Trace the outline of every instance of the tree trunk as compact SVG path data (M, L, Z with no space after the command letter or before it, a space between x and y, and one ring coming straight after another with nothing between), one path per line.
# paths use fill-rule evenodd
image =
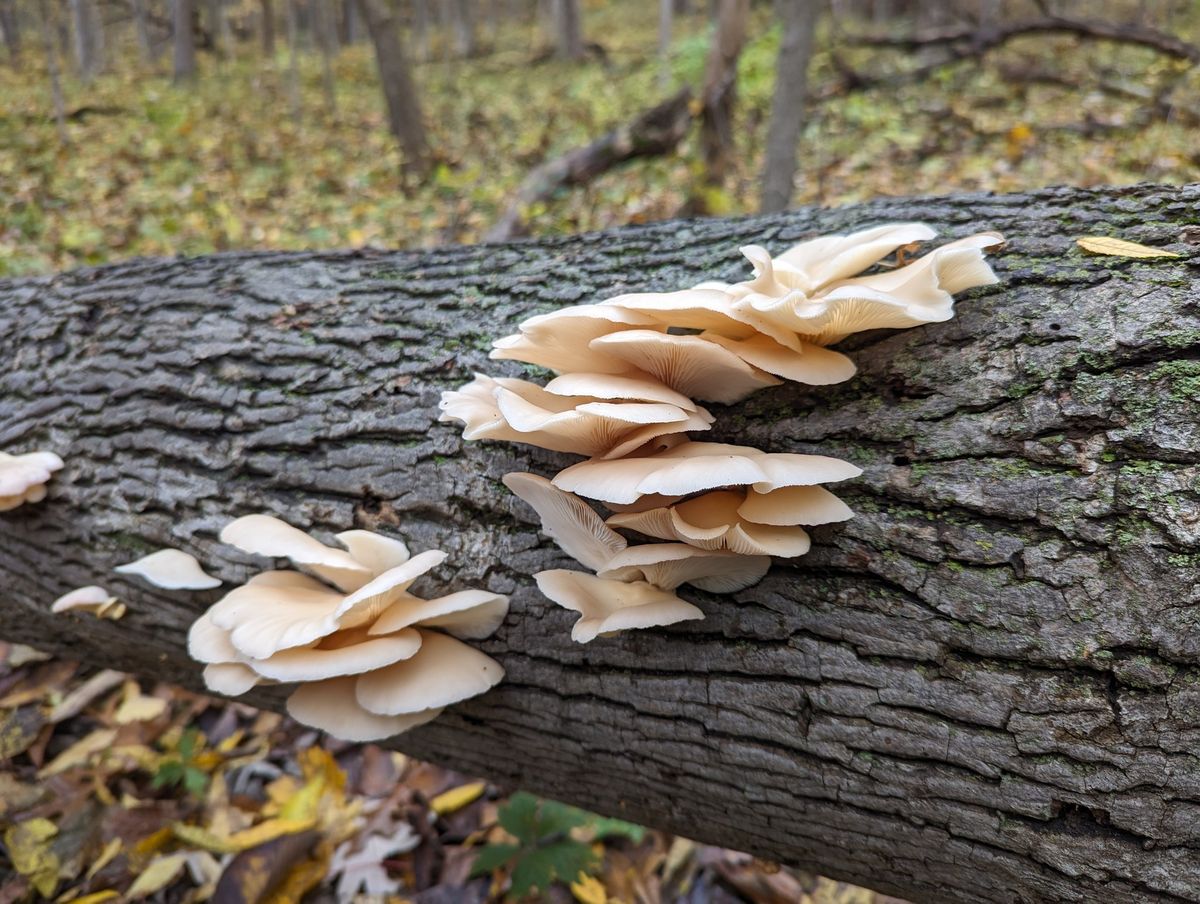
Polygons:
M720 185L724 183L734 148L733 118L735 109L737 64L745 42L750 0L719 0L717 19L707 60L703 91L703 108L701 120L701 147L705 162L706 178L709 184Z
M21 38L18 12L16 8L15 0L0 0L0 27L10 63L17 64L21 54Z
M582 27L582 13L579 0L554 0L554 17L557 53L561 58L569 60L581 60L584 54Z
M214 54L218 57L222 57L226 55L229 49L226 45L224 40L225 36L224 29L222 25L223 13L220 0L206 0L206 15L207 25Z
M273 0L260 0L260 16L262 49L265 56L269 59L273 59L275 54L275 28Z
M378 69L388 110L389 128L401 146L404 158L403 169L419 176L429 171L429 151L420 103L392 10L388 5L380 0L357 0L374 44Z
M819 15L817 0L779 0L778 5L783 21L783 34L778 56L776 75L762 181L761 212L768 213L784 210L790 204L793 192L799 140L804 125L807 88L807 75L812 53L814 35Z
M659 9L658 53L659 59L659 89L665 91L671 80L670 49L672 35L675 0L660 0Z
M43 47L46 56L48 76L50 80L54 119L60 144L65 147L71 144L66 124L64 99L61 81L61 70L58 49L53 36L55 12L52 6L44 5L39 11L39 22Z
M0 517L0 638L197 687L199 671L184 655L185 626L221 594L153 591L110 570L157 547L183 547L233 584L261 567L214 541L220 526L236 515L266 510L325 535L357 525L451 554L424 589L437 593L474 585L513 595L513 610L498 635L480 645L508 670L497 689L396 740L402 750L514 786L927 902L1175 902L1200 900L1200 637L1195 628L1200 579L1200 280L1189 244L1200 185L1100 190L1048 189L1021 195L885 200L837 210L801 210L766 218L672 223L510 246L451 247L425 253L256 253L131 263L0 285L0 449L55 449L67 461L44 500ZM955 235L1000 228L1011 244L995 258L1002 284L961 298L952 322L859 336L843 345L861 371L846 385L770 389L719 417L711 439L844 457L865 468L862 478L837 487L858 517L814 532L813 551L732 598L690 593L708 619L573 645L570 614L542 600L528 575L541 568L571 566L498 481L509 470L555 471L569 458L512 444L462 443L458 426L436 422L438 393L481 371L518 376L521 368L485 358L489 342L532 314L607 295L745 277L737 246L759 242L776 250L812 234L916 218ZM49 601L69 589L97 582L130 605L121 622L49 614ZM1084 256L1073 238L1101 230L1184 253L1178 261ZM277 708L280 693L264 689L248 699Z
M72 19L74 48L77 67L80 79L86 83L91 82L100 71L103 64L103 26L93 0L70 0Z
M145 4L147 0L132 0L132 12L139 52L144 63L154 59L154 44L150 36L149 23Z
M173 59L174 81L180 83L193 79L196 73L195 42L193 28L193 0L173 0Z
M288 56L287 90L292 121L298 126L302 118L302 104L300 78L298 67L299 39L299 32L296 0L284 0L286 33Z
M471 0L451 0L451 9L455 39L455 46L458 56L465 58L470 58L476 54L476 29Z
M322 79L327 111L331 117L336 118L338 112L335 75L333 66L338 50L337 24L334 17L334 9L327 3L318 3L314 9L315 23L322 60Z

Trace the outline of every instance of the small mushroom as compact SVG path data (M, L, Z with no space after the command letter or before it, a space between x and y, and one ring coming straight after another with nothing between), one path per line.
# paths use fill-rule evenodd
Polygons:
M579 497L559 489L547 479L531 473L514 472L505 475L502 480L510 490L534 509L541 521L543 532L549 536L569 555L588 568L595 570L605 567L613 556L623 551L627 545L627 541L606 525L597 513Z
M84 611L109 620L117 620L127 612L125 605L103 588L92 584L72 591L59 597L51 606L51 612L57 614L69 611Z
M716 490L656 508L613 515L606 522L611 526L631 529L650 536L679 541L710 550L724 549L742 555L799 556L809 551L810 539L801 525L811 525L846 520L853 514L846 504L820 486L796 486L760 493L752 489Z
M836 281L855 276L899 249L935 238L937 233L927 225L919 223L885 224L845 235L824 236L794 245L775 259L789 287L811 294Z
M206 687L212 692L232 697L244 694L260 683L261 679L258 673L245 664L237 662L220 662L206 665L202 674Z
M861 469L841 460L825 456L788 453L768 453L746 446L688 441L650 456L609 461L593 459L576 464L559 473L552 481L559 489L606 502L628 504L647 494L680 497L720 487L749 486L760 492L791 486L806 486L843 480L860 475Z
M368 633L372 635L387 634L416 625L439 628L460 639L482 639L491 635L500 626L508 612L509 597L477 589L469 589L428 600L421 599L407 594L392 603L371 625Z
M358 628L332 633L313 646L288 649L274 654L269 658L249 661L245 664L263 678L289 683L318 681L341 676L362 674L411 657L417 653L422 643L422 638L416 630L409 629L378 637L370 637L365 629Z
M605 305L580 305L529 318L520 325L520 332L494 341L490 358L513 360L544 367L560 373L581 372L622 374L629 370L627 364L590 347L590 343L597 337L628 329L654 328L657 322L651 317Z
M113 568L116 573L138 575L155 586L167 589L210 589L219 586L222 582L204 572L199 562L191 555L176 549L167 548L157 551L132 562Z
M690 411L667 402L611 401L595 396L565 396L550 392L528 381L503 378L495 379L478 373L472 382L458 390L442 393L440 421L457 420L466 424L463 435L467 440L488 439L524 443L555 451L608 458L624 455L665 434L708 429L713 417L706 411L689 404Z
M11 510L25 503L42 501L46 494L46 485L53 473L63 467L63 460L54 453L42 451L15 455L0 452L0 512Z
M683 542L631 546L611 559L598 573L599 577L627 581L643 581L660 588L672 590L684 583L715 593L731 593L755 584L765 575L770 566L770 557L766 555L749 555L720 550L701 549Z
M577 643L586 643L603 634L610 634L623 630L667 625L685 620L705 618L701 610L670 592L643 581L620 581L569 570L548 570L534 575L539 588L546 597L563 607L580 613L581 617L573 626L571 636Z
M220 540L248 553L278 558L283 557L325 579L346 592L356 590L375 576L369 567L358 561L348 552L326 546L302 531L272 516L261 514L252 514L237 519L225 526L220 535Z
M357 679L355 694L359 704L369 712L385 716L391 716L418 713L433 708L440 708L483 693L499 682L505 673L499 663L475 649L447 635L432 631L421 630L421 647L412 657L362 675Z
M358 703L356 696L356 677L348 676L303 684L289 696L286 705L289 715L300 723L322 730L335 737L352 742L376 741L402 733L436 718L443 710L435 708L403 715L384 716L369 712Z

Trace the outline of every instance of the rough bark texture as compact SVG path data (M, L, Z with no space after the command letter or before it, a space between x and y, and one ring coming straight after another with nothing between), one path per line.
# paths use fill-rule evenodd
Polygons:
M406 253L246 254L128 264L0 285L0 449L52 448L67 459L46 500L0 518L0 637L197 687L199 674L182 653L186 624L220 594L152 592L111 573L111 567L166 544L190 550L227 581L240 582L261 565L215 543L218 528L234 515L267 510L326 534L358 524L451 553L426 590L482 586L514 595L513 611L497 636L481 645L508 669L504 684L397 741L402 750L601 811L744 849L927 902L1190 901L1200 900L1200 551L1200 275L1191 261L1084 257L1072 238L1104 230L1151 244L1175 244L1200 202L1197 185L905 200L742 220L670 223L533 243ZM860 514L848 524L817 530L811 555L775 565L762 584L729 598L691 593L707 620L574 645L567 634L573 616L538 598L529 573L569 565L498 481L514 468L553 473L567 458L511 445L463 444L454 426L435 422L437 394L479 370L520 373L485 356L490 340L534 313L617 293L745 275L736 247L752 241L777 249L809 235L899 219L926 219L952 236L995 227L1011 240L996 262L1003 284L965 296L952 322L845 342L861 373L849 384L816 390L786 385L719 413L712 438L842 456L863 466L865 476L838 489ZM130 604L120 623L47 614L49 601L70 587L100 582ZM279 694L263 691L250 699L278 707Z

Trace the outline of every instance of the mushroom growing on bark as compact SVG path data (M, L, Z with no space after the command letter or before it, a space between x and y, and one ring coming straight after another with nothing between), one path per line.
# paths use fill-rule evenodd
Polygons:
M52 452L38 451L14 456L0 451L0 512L11 510L25 503L42 501L46 495L46 485L53 473L63 467L63 460Z
M156 551L132 562L114 568L115 572L122 574L131 574L139 576L155 586L166 589L210 589L220 586L221 581L205 573L200 564L193 556L176 549L169 548Z
M264 571L230 592L196 620L189 633L189 655L206 664L204 679L213 691L237 696L263 681L302 684L289 698L288 711L300 721L349 740L379 739L434 718L443 706L487 689L454 670L468 660L494 684L504 674L499 664L448 635L472 639L487 637L499 626L508 610L507 596L471 589L426 601L408 592L414 581L447 558L442 551L426 551L410 558L404 543L362 530L337 534L346 551L331 548L271 516L253 514L230 523L221 538L251 553L287 557L328 581L292 570ZM361 688L378 687L376 676L386 672L393 687L404 674L421 678L404 691L412 699L437 682L475 690L449 701L444 693L429 693L424 704L404 713L384 711L359 698L379 699ZM396 665L413 660L420 668L397 669ZM447 657L438 652L453 649L460 655Z
M68 592L52 602L51 611L56 614L70 611L86 611L98 617L113 620L121 618L126 612L125 605L103 588L95 585L91 585Z

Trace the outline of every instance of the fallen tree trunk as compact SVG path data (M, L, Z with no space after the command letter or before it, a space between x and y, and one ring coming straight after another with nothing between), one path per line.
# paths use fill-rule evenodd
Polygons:
M52 448L67 459L46 500L0 517L0 638L197 688L199 674L183 653L186 624L220 593L154 593L111 574L111 567L164 544L187 548L229 582L245 579L253 564L214 540L220 525L238 514L266 510L326 532L364 525L451 553L430 590L482 586L514 595L514 608L498 636L481 645L508 669L504 684L397 741L402 750L547 795L929 902L1200 900L1200 591L1200 275L1189 259L1144 261L1083 256L1072 238L1102 230L1151 244L1174 244L1194 218L1200 185L903 200L742 220L676 222L541 242L408 253L240 254L128 264L0 284L0 449ZM845 342L861 374L841 387L767 390L718 417L714 439L843 456L866 469L863 478L838 488L859 517L816 532L813 551L733 598L690 593L708 619L576 646L567 635L573 616L540 599L528 574L569 564L498 482L507 470L556 471L566 457L509 445L463 444L454 426L435 423L437 394L478 370L518 372L484 358L489 341L529 314L626 290L669 288L746 273L735 248L754 241L775 249L809 235L897 219L923 219L953 234L1000 228L1011 241L996 263L1003 283L961 300L955 321ZM47 604L64 590L101 583L128 601L131 613L118 623L49 615ZM277 708L281 697L265 690L250 699Z

